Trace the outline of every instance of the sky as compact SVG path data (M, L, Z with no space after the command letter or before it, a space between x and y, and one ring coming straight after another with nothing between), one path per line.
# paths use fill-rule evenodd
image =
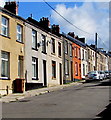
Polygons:
M98 35L98 47L100 48L104 48L104 50L108 50L109 48L109 2L104 2L104 0L101 1L103 2L65 2L61 1L63 2L48 2L60 15L57 14L54 10L53 10L44 2L19 2L19 16L23 17L24 18L28 18L32 13L33 18L39 21L41 17L48 17L51 25L54 24L60 25L61 34L63 32L67 33L69 32L73 32L80 37L85 37L86 39L87 44L94 44L95 38L95 34L97 31ZM3 0L1 0L0 5L3 6L3 5L2 1L5 1ZM67 21L66 21L60 16L61 14ZM67 22L68 20L71 24L70 24ZM71 25L72 23L74 25ZM74 27L75 26L77 27ZM78 28L80 29L77 29Z

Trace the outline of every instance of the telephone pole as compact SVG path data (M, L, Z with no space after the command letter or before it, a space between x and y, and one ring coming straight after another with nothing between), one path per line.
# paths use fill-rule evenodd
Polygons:
M97 70L97 33L95 33L95 53L96 51L95 56L95 70Z

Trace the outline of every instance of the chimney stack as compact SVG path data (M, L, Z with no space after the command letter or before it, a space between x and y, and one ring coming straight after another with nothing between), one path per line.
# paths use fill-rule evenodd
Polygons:
M44 17L42 17L39 22L41 27L42 27L47 30L49 29L50 23L49 19Z
M79 38L78 40L82 42L83 43L85 43L85 38Z
M58 35L60 34L60 26L58 25L53 24L52 27L52 33Z
M16 2L17 1L8 1L10 2L5 2L5 4L4 8L11 12L11 13L15 13L13 14L18 15L18 6Z
M74 32L69 32L68 35L74 38L75 36Z

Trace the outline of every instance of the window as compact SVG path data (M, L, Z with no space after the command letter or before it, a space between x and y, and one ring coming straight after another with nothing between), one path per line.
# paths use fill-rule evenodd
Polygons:
M75 66L75 75L78 76L78 63L76 61Z
M37 80L38 78L38 59L33 57L32 58L32 79L33 79Z
M65 54L68 54L68 43L69 42L65 41Z
M65 74L68 75L69 75L69 61L67 60L65 60Z
M61 56L61 44L62 43L58 42L58 56Z
M55 53L55 39L52 38L51 40L52 42L51 46L52 50L52 53Z
M22 26L18 24L17 27L17 41L22 42L23 42L23 40L22 35L23 37L22 33L23 29L22 31Z
M83 76L85 76L85 64L83 64Z
M84 61L84 49L82 49L82 58Z
M52 61L52 78L56 78L56 62L54 61Z
M45 35L43 35L41 36L42 42L42 52L45 53L46 53L46 39Z
M2 16L2 22L1 27L2 25L1 33L2 35L7 36L9 35L9 20L7 18Z
M77 55L78 51L76 46L74 47L75 57L77 57L78 53Z
M21 78L23 77L23 56L19 56L18 61L18 77Z
M70 56L72 56L72 44L70 44Z
M9 53L2 51L1 54L1 77L5 78L9 78Z
M87 52L85 50L85 60L89 59L87 57Z
M34 30L32 30L32 47L33 49L37 49L37 32Z
M78 50L78 58L81 59L81 52L79 47Z

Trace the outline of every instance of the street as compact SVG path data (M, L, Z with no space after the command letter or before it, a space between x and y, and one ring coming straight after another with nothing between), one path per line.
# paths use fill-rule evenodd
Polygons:
M86 83L76 86L72 86L56 91L41 95L23 99L16 102L7 103L3 103L2 108L2 112L3 118L88 118L95 119L99 113L101 113L109 103L109 86L111 85L111 81L110 83L109 80L103 80L105 81L98 82L94 82Z

